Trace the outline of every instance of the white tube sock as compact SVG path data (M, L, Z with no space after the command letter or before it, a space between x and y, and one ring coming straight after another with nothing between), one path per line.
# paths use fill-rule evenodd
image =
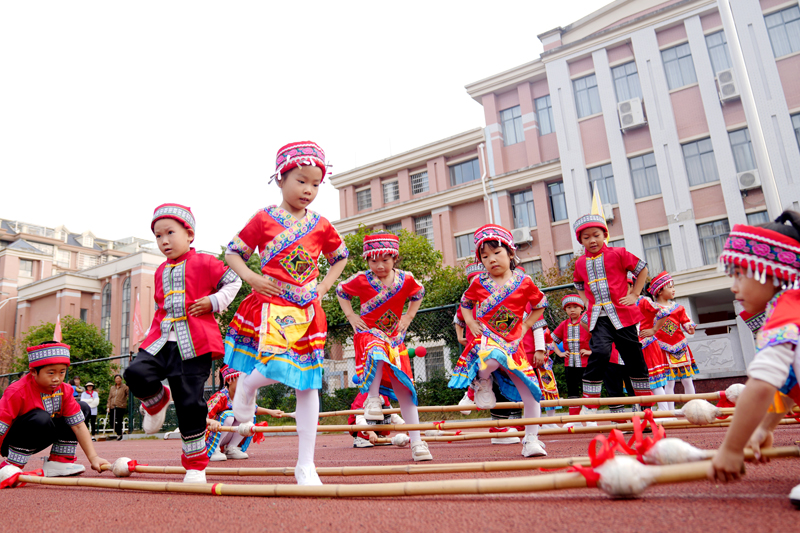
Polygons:
M317 434L317 426L319 419L319 402L318 391L315 389L307 389L305 390L295 390L297 400L296 415L295 413L297 431L299 440L298 445L298 458L297 467L314 466L314 451Z

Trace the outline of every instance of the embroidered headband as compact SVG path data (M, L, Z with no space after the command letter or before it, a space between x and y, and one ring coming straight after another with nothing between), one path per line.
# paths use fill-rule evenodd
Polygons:
M151 224L151 231L153 231L156 221L163 218L170 218L179 222L188 230L195 231L195 219L190 207L185 206L173 203L167 203L159 206L154 211Z
M61 364L70 365L70 346L62 343L50 343L27 348L27 352L29 360L29 369L56 364Z
M673 284L673 280L670 275L666 272L662 272L654 277L651 281L649 289L651 295L655 298L659 293L665 286L669 286Z
M467 278L470 279L475 276L481 273L486 271L485 268L481 262L474 262L469 264L465 267Z
M733 268L737 266L746 270L747 277L756 279L762 283L766 283L767 276L772 276L774 285L794 286L796 289L800 283L800 243L790 237L766 228L736 224L730 232L722 253L719 258L720 267L729 275L733 275Z
M241 372L229 367L225 364L221 369L221 373L225 384L229 384L231 380L237 379L241 374Z
M581 243L581 239L580 236L582 231L586 229L595 227L601 229L607 234L608 230L605 220L601 215L593 214L588 214L581 217L575 222L573 226L578 242Z
M391 233L377 233L379 234L368 235L364 236L362 257L366 259L380 257L384 255L390 255L395 257L399 257L399 237Z
M512 235L508 230L501 226L492 224L487 224L478 229L474 234L475 251L477 260L481 262L480 252L483 245L487 242L495 241L496 242L506 244L513 253L516 249ZM512 259L514 255L512 252Z
M310 166L315 166L321 169L323 176L320 182L324 181L326 174L326 169L325 154L321 147L312 141L305 141L287 144L279 149L276 158L276 169L274 174L270 178L270 184L275 178L280 179L281 175L301 165Z
M585 305L583 301L578 294L566 294L562 299L562 309L569 305L577 305L584 309L585 309Z

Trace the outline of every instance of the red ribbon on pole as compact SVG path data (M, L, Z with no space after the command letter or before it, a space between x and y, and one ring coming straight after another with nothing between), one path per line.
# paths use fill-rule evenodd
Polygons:
M19 487L25 486L27 484L24 482L18 484L18 478L22 475L26 475L33 476L44 477L43 470L38 468L37 470L26 472L21 472L14 474L6 479L0 483L0 489Z

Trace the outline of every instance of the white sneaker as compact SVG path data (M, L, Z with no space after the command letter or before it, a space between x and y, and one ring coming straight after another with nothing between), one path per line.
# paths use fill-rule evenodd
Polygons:
M355 437L353 443L353 447L356 448L365 448L374 447L374 445L366 439L365 439L361 437Z
M186 471L186 473L183 482L186 483L206 483L206 477L205 470L198 470L190 469Z
M597 409L591 409L584 406L581 410L580 414L583 415L596 415L597 413ZM597 422L592 421L588 421L584 423L587 427L595 427L597 426Z
M74 463L64 463L48 460L50 459L45 458L43 468L44 477L57 477L77 475L82 473L86 470L84 466Z
M235 460L241 460L248 459L249 455L243 451L241 449L239 446L227 446L225 452L224 452L227 458Z
M0 469L0 482L2 482L14 475L22 472L22 470L16 466L8 464ZM19 485L19 481L12 486L15 487Z
M498 444L502 445L507 444L514 444L519 443L521 439L515 436L511 436L509 437L499 437L491 439L491 444ZM497 433L500 434L502 433Z
M153 415L151 415L145 412L142 428L146 434L154 434L160 431L165 419L167 410L169 406L169 402L171 395L170 389L165 386L164 388L166 397L166 401L164 406L160 411Z
M568 422L563 425L562 428L566 429L573 428L583 427L583 423L579 422Z
M548 423L550 424L545 424L541 426L543 430L544 429L560 429L560 428L557 424L553 423Z
M522 453L523 457L542 457L547 456L546 450L545 452L544 448L544 444L540 441L532 439L529 442L527 439L523 446Z
M477 378L473 381L472 386L474 391L475 405L482 409L493 409L496 405L496 398L492 389L493 379L491 375L486 379Z
M384 418L381 399L378 395L374 397L368 397L364 404L364 418L369 421L378 421L382 422Z
M468 392L465 392L464 396L462 398L457 405L462 406L474 406L475 404L472 399L469 398ZM459 412L463 415L468 415L473 411L471 410L467 410Z
M429 450L426 442L422 440L411 443L412 459L416 462L425 461L429 461L434 460Z
M236 421L247 420L253 421L256 411L256 397L257 389L251 392L248 391L243 385L243 380L239 380L233 402L232 410Z
M796 508L800 509L800 485L797 485L791 490L789 495L790 501ZM0 479L2 479L1 475Z
M309 466L299 467L295 467L295 476L298 485L307 486L319 486L323 484L317 474L314 464Z
M209 461L215 462L222 461L226 461L227 457L218 447L211 456L210 455Z

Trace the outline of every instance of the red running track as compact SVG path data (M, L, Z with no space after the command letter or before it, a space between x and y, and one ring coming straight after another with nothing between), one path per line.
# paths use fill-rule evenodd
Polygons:
M403 531L445 532L534 531L641 532L791 531L800 516L788 502L788 491L800 481L800 460L783 458L764 465L749 465L743 482L718 486L706 481L650 487L639 500L612 500L598 489L483 496L442 496L377 499L327 499L226 497L126 491L80 487L65 488L30 485L0 492L3 511L0 521L0 531L61 531L102 532L107 530L155 532L254 531L337 531L360 532ZM351 437L344 435L320 435L317 441L316 466L408 464L411 450L389 446L354 450ZM180 440L128 440L95 443L98 453L110 462L123 455L149 465L179 465ZM521 459L521 445L490 445L488 440L429 444L435 461L443 463ZM276 436L250 448L251 460L211 463L216 466L276 467L293 466L296 459L296 436ZM352 484L397 481L540 475L537 471L403 476L323 477L323 482ZM544 437L550 458L586 455L591 436L568 435ZM724 427L698 430L671 430L667 435L681 438L701 448L718 448L724 435ZM229 483L294 483L293 477L209 477L209 481ZM775 446L794 445L800 438L800 428L781 428L776 431ZM157 481L180 481L182 476L135 474L130 478ZM87 467L86 477L95 477L81 451L79 461ZM40 467L40 454L29 463L30 469Z

